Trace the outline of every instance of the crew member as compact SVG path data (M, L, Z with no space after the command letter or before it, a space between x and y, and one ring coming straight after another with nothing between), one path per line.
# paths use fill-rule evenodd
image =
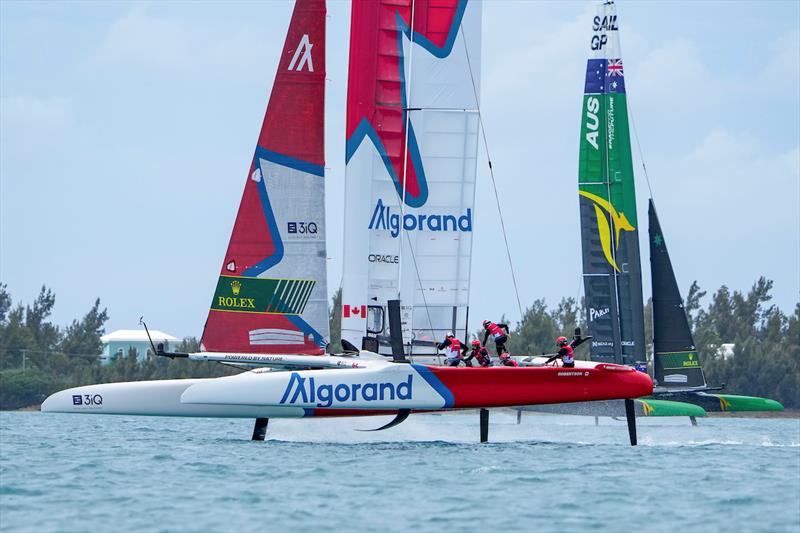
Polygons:
M448 366L458 366L462 359L463 355L468 349L468 347L455 337L452 333L448 332L446 335L445 340L437 345L438 350L444 350L447 357L445 363Z
M484 347L488 340L489 336L491 336L495 344L498 356L505 352L506 352L505 345L508 339L509 329L508 325L503 323L499 324L496 324L488 320L484 320L483 324L485 331L483 342Z
M490 355L487 349L483 346L481 344L479 340L475 339L470 343L472 348L468 356L464 361L467 366L472 366L472 360L476 359L480 367L487 367L492 366L492 363Z
M502 353L499 357L502 365L507 366L513 367L517 367L519 366L517 361L511 358L509 353Z
M571 368L575 366L574 359L574 350L571 344L565 336L560 336L556 339L556 343L559 348L558 353L550 359L561 358L563 367L567 368Z

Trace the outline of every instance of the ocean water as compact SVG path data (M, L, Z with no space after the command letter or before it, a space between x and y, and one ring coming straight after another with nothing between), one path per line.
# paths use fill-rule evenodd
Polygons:
M800 419L703 418L695 428L685 419L639 419L639 447L629 447L625 422L604 418L596 428L593 418L526 414L519 426L511 411L491 411L490 444L478 445L478 413L414 415L394 429L369 434L353 430L382 426L388 417L328 420L272 420L265 442L250 442L252 421L0 412L0 530L5 531L425 531L438 530L483 531L535 530L540 531L800 531Z

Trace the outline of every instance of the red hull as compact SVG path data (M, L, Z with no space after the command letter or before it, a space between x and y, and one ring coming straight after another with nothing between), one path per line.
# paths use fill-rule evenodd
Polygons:
M623 366L602 364L592 368L563 368L559 367L515 368L509 367L475 368L429 367L430 371L454 394L453 408L498 407L632 398L646 396L652 393L653 383L648 375Z
M509 407L516 406L636 398L652 394L653 384L650 377L629 367L609 364L600 364L591 368L571 368L551 367L521 368L503 367L481 368L461 368L430 366L425 367L440 383L445 394L450 393L452 400L443 410L456 409ZM349 416L372 416L396 414L396 410L316 408L308 410L310 416L326 417Z

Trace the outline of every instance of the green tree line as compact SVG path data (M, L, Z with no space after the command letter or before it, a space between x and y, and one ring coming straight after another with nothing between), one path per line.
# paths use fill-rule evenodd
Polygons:
M214 377L239 373L238 369L219 364L151 357L139 361L135 353L116 358L108 365L100 364L101 340L109 315L98 299L83 317L62 328L49 321L56 298L51 290L44 287L31 305L14 304L5 284L0 283L0 409L11 409L40 403L48 394L65 388L93 383L197 377ZM708 383L712 385L726 384L726 393L762 396L774 399L789 407L800 407L800 302L789 316L774 305L770 305L773 282L760 277L748 292L732 291L723 285L702 306L707 294L694 281L684 301ZM507 345L511 353L517 355L552 353L555 349L555 338L560 335L571 336L576 326L586 330L583 303L571 298L564 298L552 309L541 299L534 301L513 328ZM340 351L341 289L332 298L330 310L331 330L330 352ZM649 350L652 345L652 305L648 300L645 310L646 337ZM173 349L192 352L198 350L198 340L187 337ZM733 356L726 359L721 346L730 343L735 344ZM577 358L588 358L588 342L578 349Z
M796 304L792 314L787 315L775 305L770 305L773 282L762 277L757 280L748 292L731 291L724 285L712 295L706 307L701 307L701 301L706 295L694 281L684 302L708 382L713 385L726 384L725 392L768 397L781 402L787 407L800 407L800 303ZM725 359L720 348L723 343L735 343L733 357Z
M237 373L239 370L219 364L170 359L161 357L148 357L139 362L134 350L122 357L116 357L110 364L102 365L100 361L102 346L100 338L104 333L108 315L98 299L85 315L64 328L54 325L50 320L56 297L50 289L43 287L32 305L14 304L5 284L0 284L0 409L12 409L39 404L49 394L66 388L95 383L199 377L213 377ZM187 338L173 348L182 351L198 351L198 341L193 338Z
M712 386L725 385L724 393L767 397L778 401L790 408L800 408L800 303L796 304L792 314L787 315L775 305L770 305L773 282L761 276L747 292L731 291L725 284L713 294L704 308L703 301L707 294L694 281L685 300L685 309L708 384ZM508 345L512 354L535 354L555 351L554 339L559 335L570 336L574 327L579 326L585 331L585 315L582 303L578 306L573 298L562 299L555 309L548 309L543 299L526 309L522 319L513 330ZM648 300L645 309L645 330L648 358L652 357L653 328L652 321L652 301ZM577 358L588 359L588 346L584 345L577 350ZM733 355L726 358L722 344L734 344Z

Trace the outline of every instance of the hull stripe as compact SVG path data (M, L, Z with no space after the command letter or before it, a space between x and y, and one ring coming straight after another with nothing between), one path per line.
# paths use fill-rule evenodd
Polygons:
M449 408L453 407L455 403L455 399L452 393L439 379L427 366L422 365L412 364L412 368L444 399L445 403L444 408Z

